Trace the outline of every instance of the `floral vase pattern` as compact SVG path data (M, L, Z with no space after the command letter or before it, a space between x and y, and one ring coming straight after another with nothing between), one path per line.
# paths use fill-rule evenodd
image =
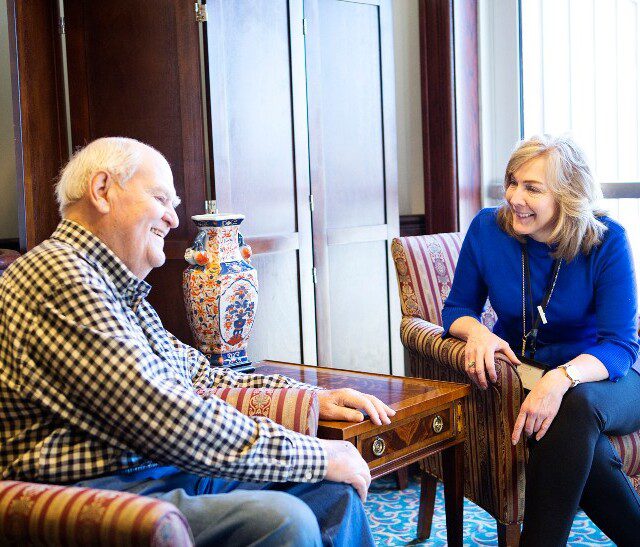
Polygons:
M183 276L183 289L188 318L198 349L208 356L213 365L232 367L245 367L250 364L246 354L247 341L254 322L258 296L257 270L250 264L251 248L245 244L238 228L245 216L237 214L215 214L193 215L192 219L198 228L199 232L192 246L185 251L185 260L191 264L185 270Z

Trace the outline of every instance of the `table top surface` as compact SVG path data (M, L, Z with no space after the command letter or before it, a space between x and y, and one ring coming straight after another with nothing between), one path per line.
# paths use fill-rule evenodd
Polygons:
M349 387L365 393L374 395L397 411L391 423L436 408L468 395L471 386L464 384L343 370L324 367L309 366L275 361L262 361L254 364L257 374L281 374L303 382L329 389ZM339 430L341 438L347 438L365 433L377 427L368 420L360 423L333 421L320 421L320 428L325 429Z

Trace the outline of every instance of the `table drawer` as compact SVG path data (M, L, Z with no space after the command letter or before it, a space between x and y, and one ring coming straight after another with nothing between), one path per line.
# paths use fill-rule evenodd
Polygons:
M405 453L422 448L453 436L456 434L456 428L451 425L454 423L453 404L419 416L412 417L395 424L388 429L379 432L365 438L361 438L361 453L367 464L380 459L384 461L396 458Z

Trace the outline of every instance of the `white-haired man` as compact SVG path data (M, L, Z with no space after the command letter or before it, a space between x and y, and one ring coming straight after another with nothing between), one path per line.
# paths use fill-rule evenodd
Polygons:
M2 478L74 484L132 492L166 499L177 505L188 519L197 545L306 545L329 544L370 545L373 541L362 506L371 478L366 464L351 444L317 439L291 432L266 419L250 419L217 399L204 400L194 393L196 388L230 386L315 388L280 376L245 375L211 367L204 356L168 333L145 298L151 288L143 279L164 261L164 237L179 224L175 208L178 202L169 165L159 152L137 141L123 138L98 139L75 154L63 171L56 190L63 218L52 237L16 261L0 279L0 472ZM321 418L362 420L361 408L377 423L389 423L394 411L374 397L349 390L319 391Z

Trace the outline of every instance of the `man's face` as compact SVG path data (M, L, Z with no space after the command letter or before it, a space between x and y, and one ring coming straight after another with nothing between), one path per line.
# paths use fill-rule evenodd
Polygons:
M145 278L152 269L163 265L165 261L164 246L164 239L170 230L177 227L179 223L175 208L180 201L176 194L170 168L163 158L151 150L145 150L142 163L133 177L122 187L117 183L112 184L109 193L111 209L109 213L109 243L111 248L134 274L141 279Z

